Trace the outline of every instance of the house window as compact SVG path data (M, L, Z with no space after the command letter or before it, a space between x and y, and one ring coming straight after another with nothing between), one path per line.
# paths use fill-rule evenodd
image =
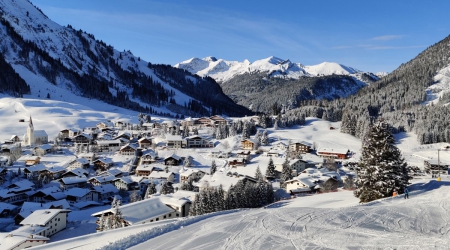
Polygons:
M166 217L166 215L164 215L164 220Z
M179 214L177 212L176 216L179 217Z
M159 221L159 218L156 218L156 221Z
M169 214L169 217L171 217L171 214Z

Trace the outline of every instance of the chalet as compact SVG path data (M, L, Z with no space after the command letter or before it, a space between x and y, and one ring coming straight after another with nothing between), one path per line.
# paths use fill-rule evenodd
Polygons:
M102 185L93 187L93 188L98 194L98 200L100 201L104 201L104 202L108 201L109 198L112 197L119 192L118 188L112 184L104 184L106 185Z
M52 167L47 167L47 172L49 177L53 180L53 179L57 179L61 178L63 174L67 172L66 168L65 168L58 166L54 166Z
M289 146L289 148L290 152L301 153L303 154L308 153L311 151L311 144L307 142L302 141L300 142L291 142Z
M273 145L273 149L284 150L286 150L288 147L289 146L285 143L281 141L278 141L272 144Z
M241 158L247 161L249 161L251 157L251 153L252 152L248 151L243 150L245 151L240 151L236 152L236 158Z
M206 126L206 127L210 127L213 126L214 122L214 121L209 118L205 117L200 117L202 118L197 119L194 121L194 125L201 127Z
M209 154L210 157L215 158L229 158L231 156L231 152L229 151L223 151L215 149L212 149Z
M75 144L91 144L92 140L93 142L93 138L90 134L84 133L80 133L73 137L72 138L72 142Z
M139 183L132 179L131 176L123 176L125 177L117 178L115 179L114 183L115 187L116 187L121 190L125 190L129 191L134 190L140 190Z
M100 130L96 127L86 127L82 129L85 134L91 135L94 140L98 134L99 132L100 134Z
M315 164L299 159L290 159L289 161L289 165L292 171L292 173L295 177L296 176L306 169L311 168L315 168ZM282 172L282 166L285 160L285 158L282 158L274 160L275 170L280 173Z
M165 139L167 148L182 148L186 147L186 141L179 135L166 135L166 137Z
M256 148L258 146L258 142L256 140L250 139L245 139L241 141L241 147L245 150L252 150Z
M74 129L62 129L64 130L59 131L59 135L63 138L70 138L78 135L79 133L79 131Z
M34 189L34 184L31 182L27 180L20 180L22 181L17 181L10 185L5 189L1 189L0 192L0 202L13 203L13 204L22 202L27 200L29 191L35 190Z
M245 166L245 165L247 161L245 159L241 158L230 158L228 161L228 166L232 167Z
M174 181L174 177L175 177L174 173L169 171L170 172L162 171L152 171L150 175L149 174L148 179L155 180L167 181L172 182Z
M78 153L78 158L84 158L91 162L93 162L97 157L95 153L80 153L79 155Z
M286 181L286 190L291 193L296 194L296 193L313 192L315 188L319 181L308 176L298 176L300 177L296 177L291 180Z
M157 156L154 152L150 152L141 156L140 159L139 165L146 165L151 164L157 161Z
M114 123L113 123L109 121L104 121L106 122L100 122L96 124L97 128L101 129L110 128L114 127Z
M109 132L111 131L103 131L97 135L97 137L96 141L108 141L113 140L114 136L114 135ZM120 143L120 140L119 141Z
M269 157L279 157L279 151L277 150L270 149L272 150L266 151L264 152L263 155Z
M196 119L192 118L193 117L190 117L186 118L182 121L181 122L182 126L187 126L189 127L194 126L195 122Z
M0 233L0 240L2 249L7 250L11 250L28 248L45 244L50 240L48 237L41 236L35 234L36 230L36 226L22 226L17 229L7 233Z
M31 156L27 155L29 156L24 156L23 158L21 157L25 162L26 167L27 166L30 166L35 165L40 163L40 159L42 159L38 156Z
M349 153L349 150L344 148L336 148L328 147L325 147L317 149L317 155L324 157L331 157L339 159L346 159Z
M99 194L96 190L92 190L83 188L73 188L65 192L67 196L66 200L72 205L79 202L88 201L98 201L99 199Z
M67 203L66 199L67 195L66 192L62 191L58 191L60 192L54 192L50 193L47 195L43 197L44 202L47 204L51 202L55 202L66 201ZM68 207L70 207L69 204Z
M30 179L37 177L40 173L46 173L47 171L47 169L45 165L41 164L37 164L29 167L26 167L23 172L24 172L25 175Z
M87 170L81 168L77 168L75 169L69 170L69 171L65 173L61 176L62 178L73 177L88 177L89 173Z
M80 158L78 158L71 162L67 168L69 170L81 168L81 169L85 169L89 168L90 164L88 159L82 157Z
M210 148L214 147L214 143L212 141L197 135L195 135L186 138L186 144L188 148Z
M105 171L109 169L112 165L113 167L113 163L112 159L108 158L99 158L93 162L94 164L94 169L100 169L101 171Z
M139 176L145 176L145 177L149 175L153 171L154 167L155 166L149 165L139 165L136 169L136 174L134 175Z
M190 168L188 169L184 169L180 170L180 181L187 181L192 175L192 178L198 180L202 178L206 173L203 171L199 169L194 168Z
M18 208L19 207L8 203L0 202L0 218L3 218L11 215L16 212L17 212Z
M123 172L121 170L117 169L110 169L104 172L102 172L99 174L97 175L100 176L111 175L117 178L121 177L123 174Z
M119 138L126 139L128 142L131 138L131 134L128 132L121 132L113 139L121 139Z
M428 173L433 172L438 174L439 168L441 173L447 173L447 172L450 167L450 163L445 161L440 160L439 163L437 159L431 159L427 160L424 160L424 170Z
M61 190L67 190L73 188L78 187L82 188L86 186L87 182L88 179L85 177L68 177L64 178L61 178L59 181Z
M215 125L225 125L230 123L229 120L228 120L223 117L218 115L213 115L215 116L211 116L209 119L213 121L211 122Z
M113 184L117 178L113 175L104 175L102 176L98 176L92 177L88 179L88 182L94 186L97 186L109 184Z
M51 153L52 147L51 145L47 144L44 144L37 146L33 148L33 155L42 156L48 153Z
M29 195L28 200L32 202L45 202L44 197L52 193L58 192L62 192L59 187L53 186L49 186L51 187L44 188L37 191L35 191Z
M11 142L16 143L21 141L20 137L16 135L12 135L12 137L10 139Z
M35 211L27 217L20 224L24 226L34 227L34 234L41 236L48 237L53 235L65 229L67 221L68 214L72 210L62 209L43 209ZM40 226L39 230L36 226Z
M165 165L178 166L181 162L181 157L178 156L174 154L173 154L169 156L168 155L165 159L164 157L164 163Z
M152 140L150 138L142 137L144 138L140 138L138 141L139 147L142 148L147 148L151 147L152 143Z
M127 123L123 121L115 121L114 123L114 127L120 129L124 129L126 127Z
M169 195L159 196L155 196L151 198L128 204L121 206L120 210L126 226L136 225L174 218L185 216L187 217L191 201L183 197L174 197ZM108 216L114 213L114 209L108 209L91 215L98 218L104 216ZM173 207L179 208L177 210Z
M69 203L64 199L61 200L44 203L38 202L40 203L32 202L24 202L21 207L19 212L14 218L15 225L20 225L21 222L35 211L41 209L69 209L70 207ZM65 192L61 192L59 193L63 193Z
M112 152L117 151L120 147L122 142L118 139L114 140L97 140L96 142L99 152Z
M132 156L136 155L137 150L137 146L133 144L128 144L124 146L119 150L119 151L121 155L125 155Z

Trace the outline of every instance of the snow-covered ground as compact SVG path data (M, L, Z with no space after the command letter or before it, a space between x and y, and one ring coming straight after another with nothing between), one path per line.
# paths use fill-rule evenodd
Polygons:
M401 196L395 197L360 205L350 190L306 196L278 202L266 208L224 212L220 213L136 226L76 238L45 245L37 249L131 249L135 250L148 249L354 249L447 249L449 244L450 218L450 180L446 176L441 182L427 179L415 180L411 187L410 199L406 200Z

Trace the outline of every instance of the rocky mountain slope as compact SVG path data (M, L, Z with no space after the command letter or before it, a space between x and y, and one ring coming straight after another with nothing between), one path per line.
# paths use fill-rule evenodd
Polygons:
M17 95L28 95L39 98L47 97L56 98L64 98L59 96L52 96L50 90L56 88L70 90L73 94L96 99L122 107L151 113L175 116L190 115L196 116L216 114L239 115L250 114L249 110L236 104L223 93L219 85L211 78L202 78L180 69L165 65L152 64L143 60L128 51L120 52L104 42L95 39L94 35L73 28L69 25L65 27L58 24L49 19L40 9L27 0L17 0L13 1L0 1L0 33L2 37L0 44L0 53L8 64L12 67L29 86L28 91L25 86ZM40 93L44 86L48 93Z

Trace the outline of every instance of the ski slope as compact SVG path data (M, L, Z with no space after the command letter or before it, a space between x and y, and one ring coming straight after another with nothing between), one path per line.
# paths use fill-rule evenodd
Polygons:
M323 194L316 194L278 202L266 208L225 211L206 215L170 220L162 222L136 226L88 235L48 244L31 249L130 249L134 250L153 249L353 249L447 249L450 242L449 236L450 226L450 178L444 177L442 182L426 179L415 179L415 183L410 188L410 199L406 200L401 196L393 197L361 205L349 190Z
M254 209L210 218L180 229L149 240L130 249L136 250L151 249L347 249L351 248L378 249L413 249L448 248L450 241L449 237L450 225L450 181L440 182L432 181L427 184L417 184L412 186L411 199L406 200L401 197L391 198L365 205L358 205L358 201L350 191L309 196L281 202L266 209Z

